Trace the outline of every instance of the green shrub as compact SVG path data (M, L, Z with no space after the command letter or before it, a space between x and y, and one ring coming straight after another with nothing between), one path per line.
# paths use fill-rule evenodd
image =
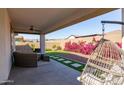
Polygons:
M52 51L52 49L45 49L45 51Z
M30 45L33 51L35 51L35 44L32 44Z
M62 48L60 46L56 46L56 50L62 50Z
M55 49L56 47L56 45L53 45L52 48Z

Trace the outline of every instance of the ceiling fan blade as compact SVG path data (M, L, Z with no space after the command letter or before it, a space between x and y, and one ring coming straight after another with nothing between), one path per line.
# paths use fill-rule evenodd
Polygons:
M29 30L34 31L38 31L39 32L41 30L35 29L33 25L31 25Z
M32 24L29 29L30 30L34 30L34 26Z
M36 32L40 32L40 30L36 29L28 29L31 31Z

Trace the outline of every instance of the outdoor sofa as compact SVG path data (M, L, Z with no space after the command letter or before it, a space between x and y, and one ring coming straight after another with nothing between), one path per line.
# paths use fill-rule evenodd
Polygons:
M13 54L14 58L14 62L15 66L26 67L37 67L38 55L35 53L24 53L18 52L14 52Z
M37 52L33 52L33 51L29 45L18 45L17 47L16 45L16 50L13 54L14 60L14 64L15 66L26 67L37 67L37 63L39 60L48 61L50 60L48 59L50 59L48 55L42 54Z
M26 67L37 67L37 63L40 59L40 54L34 53L30 46L27 44L25 45L18 45L16 46L16 50L13 54L14 60L14 64L15 66Z

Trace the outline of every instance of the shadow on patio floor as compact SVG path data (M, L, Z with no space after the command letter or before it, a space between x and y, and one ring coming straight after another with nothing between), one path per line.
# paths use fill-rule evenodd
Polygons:
M80 76L81 73L64 65L57 62L53 60L49 61L51 62L43 62L39 61L38 63L38 67L36 68L26 68L14 67L11 71L9 79L12 80L14 80L14 85L78 85L82 84L78 81L77 82L77 77Z

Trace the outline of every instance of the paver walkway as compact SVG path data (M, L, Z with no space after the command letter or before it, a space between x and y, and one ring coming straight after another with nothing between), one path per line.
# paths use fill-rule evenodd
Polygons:
M79 54L81 55L77 54L70 53L68 54L61 53L57 55L60 56L64 58L66 58L77 61L81 63L86 64L87 60L89 56L88 55L84 55L86 56Z

